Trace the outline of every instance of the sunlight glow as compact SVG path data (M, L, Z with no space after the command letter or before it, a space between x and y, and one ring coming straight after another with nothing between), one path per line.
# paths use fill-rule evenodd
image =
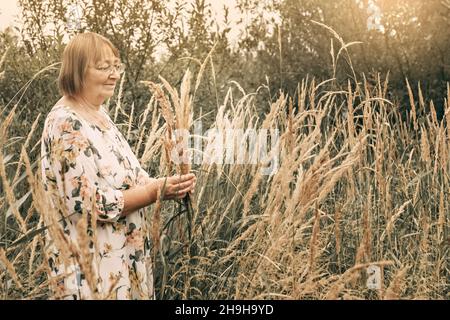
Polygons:
M384 33L385 29L382 23L381 22L382 15L380 7L376 4L376 0L369 0L367 6L367 12L369 16L367 20L367 29L370 30L377 30L382 33ZM355 0L358 5L360 9L364 9L364 4L362 0Z

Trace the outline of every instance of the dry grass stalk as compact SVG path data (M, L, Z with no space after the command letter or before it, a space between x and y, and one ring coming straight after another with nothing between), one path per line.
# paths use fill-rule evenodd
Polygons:
M188 68L185 74L182 81L180 89L180 101L179 108L175 109L177 129L182 129L188 132L192 125L193 118L192 107L192 98L190 95L191 74ZM189 173L191 168L187 149L183 148L179 152L179 156L182 160L180 167L180 174L185 174ZM183 139L183 137L177 137L177 143ZM178 104L173 104L176 106Z
M134 101L131 106L130 116L129 117L128 122L128 126L126 139L129 140L130 138L131 130L133 125L134 115Z
M448 82L447 84L447 97L444 101L444 114L446 122L447 134L447 138L450 139L450 85Z
M320 213L318 208L316 206L315 212L315 216L313 228L311 237L310 242L309 266L309 277L311 278L315 272L316 266L317 244L317 242L320 230Z
M441 145L439 157L439 162L443 171L444 175L447 175L447 171L448 169L447 164L448 160L448 156L447 156L449 151L448 148L445 135L445 129L442 122L439 128L438 132L439 142Z
M163 116L167 125L167 129L170 140L171 139L174 126L174 119L173 114L172 107L169 101L166 97L161 87L161 86L155 84L155 83L148 81L142 81L142 83L146 84L150 89L158 102L161 108L161 113Z
M431 115L433 122L434 126L437 127L439 126L439 124L434 103L433 101L430 101L430 109Z
M445 231L444 226L447 226L446 219L446 215L444 199L444 186L442 185L441 187L439 201L439 213L438 224L437 233L438 241L440 242L444 241L444 233L445 235L444 229Z
M418 263L417 274L417 278L418 280L416 286L415 299L425 299L429 294L429 288L427 285L429 278L429 274L430 242L429 235L430 237L430 227L429 218L424 210L420 219L420 227L422 230L421 238L419 246L419 252L420 256L416 263Z
M366 202L364 203L364 207L362 221L363 234L361 242L356 255L355 261L355 265L359 264L363 262L367 262L371 260L371 225L370 212L372 200L372 186L370 186L369 189Z
M155 203L153 210L152 229L151 228L152 240L154 244L155 251L155 255L160 247L160 236L161 214L161 208L162 200L161 198L162 190L158 189L157 194L157 200Z
M421 88L420 84L420 80L418 83L418 94L419 102L419 106L423 111L425 108L425 104Z
M383 241L387 235L389 242L392 242L391 239L392 232L394 228L395 224L395 223L404 211L405 207L410 204L413 200L408 200L400 206L396 213L392 215L387 224L385 230L382 234L380 238L380 242L384 242Z
M8 181L6 172L5 163L3 156L3 153L0 149L0 175L2 179L3 187L6 194L6 199L9 204L13 214L19 225L21 231L24 235L27 231L27 227L23 218L18 210L16 205L17 201L14 195L13 189ZM0 146L4 146L6 142L4 140L7 136L7 132L8 128L11 124L14 116L17 105L15 105L4 121L0 128Z
M261 181L263 176L262 175L259 171L258 172L257 170L256 175L253 179L251 184L247 192L244 197L244 206L242 214L242 216L244 219L247 215L250 209L250 203L253 197L256 192Z
M122 115L124 113L122 109L121 110L121 105L123 90L125 80L126 76L126 72L124 72L120 83L119 89L116 106L114 116L114 122L116 123L119 111L121 111Z
M9 47L7 47L4 53L3 53L1 58L0 59L0 68L2 68L6 59L7 54L9 50ZM3 80L4 78L5 72L4 70L0 72L0 80Z
M406 79L407 88L410 101L411 110L411 114L413 122L414 130L416 130L417 132L418 128L417 117L415 104L414 97L412 90L409 83L408 79Z
M388 288L387 288L383 297L383 300L395 300L400 299L405 283L405 279L410 266L405 266L397 271L397 272L393 278Z
M353 147L355 143L355 138L356 134L354 124L354 114L353 103L356 93L356 91L353 95L350 81L348 81L348 85L347 106L347 128L348 136L350 147Z
M33 123L30 131L25 142L22 147L26 149L28 146L30 141L33 136L35 130L38 124L41 114L38 114L37 118L36 119ZM21 167L22 157L22 153L18 163L16 171L16 172L12 181L13 186L19 176Z
M152 112L151 120L149 125L151 129L149 133L147 134L145 143L144 150L141 157L139 158L141 165L144 165L148 160L152 158L153 154L160 148L160 145L155 146L159 140L160 141L159 137L162 136L162 132L163 128L158 125L160 117L157 107L157 103L156 98L152 97L146 108L144 112L141 116L142 118L140 122L139 128L140 128L139 138L134 152L138 155L141 149L141 146L144 140L144 135L147 131L148 127L144 124L147 122L148 114ZM154 149L151 151L149 150ZM151 152L151 154L148 153Z
M340 225L342 216L342 211L341 207L339 207L335 210L334 217L334 221L335 233L334 231L335 237L335 244L336 254L338 262L338 266L340 267L340 262L341 242L341 229ZM345 208L345 205L341 206Z
M426 130L422 127L421 128L421 154L422 158L425 162L427 166L427 168L430 168L432 164L431 154L430 149L429 141L428 139Z
M434 153L434 163L433 172L433 176L437 176L437 173L439 165L439 157L441 150L440 138L439 134L437 134L434 143L435 148Z
M358 151L361 146L361 142L364 142L365 138L362 141L357 143L349 153L340 166L332 170L328 174L332 175L328 179L328 180L319 193L317 199L319 203L326 197L335 185L348 170L350 168L358 161ZM335 159L340 157L340 154L334 158Z
M377 132L376 136L375 155L375 169L376 179L378 187L380 194L380 198L384 198L386 190L386 181L384 173L385 146L383 134L382 125L381 121L377 121Z
M1 247L0 250L0 261L11 277L12 279L16 284L19 289L23 289L23 286L18 276L14 267L8 259L5 252ZM4 279L5 281L7 280L5 279Z
M344 50L346 54L346 60L348 63L352 71L353 79L356 83L358 87L356 74L352 63L352 60L348 51L347 48L351 46L352 45L362 43L358 41L347 43L345 43L343 39L334 29L327 25L313 20L311 20L313 23L318 25L328 30L339 42L341 46L341 47L336 57L336 64L337 64L339 57Z
M194 90L193 96L195 97L195 93L196 93L199 86L201 82L202 76L206 67L208 60L210 61L212 69L212 75L215 82L215 75L212 58L212 55L218 43L218 41L216 41L207 55L200 67L197 77L195 85Z

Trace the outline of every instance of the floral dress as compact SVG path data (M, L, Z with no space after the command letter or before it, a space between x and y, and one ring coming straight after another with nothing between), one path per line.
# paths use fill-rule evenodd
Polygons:
M79 240L77 223L87 211L88 216L96 218L95 237L95 245L90 246L90 253L96 276L94 294L78 264L72 259L70 264L61 260L61 254L49 238L48 260L52 277L58 278L58 285L64 293L62 298L77 299L90 299L109 296L114 299L154 299L152 266L150 256L148 230L145 207L122 217L124 200L122 191L137 185L142 185L150 181L148 174L143 170L129 145L103 108L101 109L112 126L109 130L104 130L80 117L67 106L57 105L51 110L46 119L41 142L41 164L44 187L53 205L59 201L65 208L59 211L58 220L67 214L66 219L61 219L63 231L74 244Z

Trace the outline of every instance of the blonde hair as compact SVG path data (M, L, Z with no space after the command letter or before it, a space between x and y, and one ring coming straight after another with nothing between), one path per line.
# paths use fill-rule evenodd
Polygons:
M106 38L96 33L90 32L85 32L77 35L68 43L63 52L62 63L58 79L58 86L62 95L73 97L79 94L83 88L85 76L90 63L95 63L101 60L103 51L104 49L109 47L117 58L119 58L119 50Z

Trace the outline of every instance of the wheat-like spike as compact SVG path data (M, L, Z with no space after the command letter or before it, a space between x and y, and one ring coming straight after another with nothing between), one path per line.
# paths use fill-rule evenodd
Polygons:
M409 83L408 79L406 79L407 88L410 101L411 111L412 118L414 127L414 130L418 130L417 118L414 97L412 90Z
M397 271L388 288L387 288L383 298L385 300L390 300L399 299L403 290L404 285L407 272L408 271L410 267L409 266L405 266Z
M5 269L6 269L11 277L18 287L19 289L23 289L23 286L19 278L13 265L8 259L5 252L1 247L0 249L0 261Z
M150 89L153 93L156 99L159 103L161 108L161 112L166 122L169 139L171 139L174 126L174 122L173 111L172 107L170 103L166 97L161 87L152 82L148 81L143 81L141 82L147 85L148 85Z

